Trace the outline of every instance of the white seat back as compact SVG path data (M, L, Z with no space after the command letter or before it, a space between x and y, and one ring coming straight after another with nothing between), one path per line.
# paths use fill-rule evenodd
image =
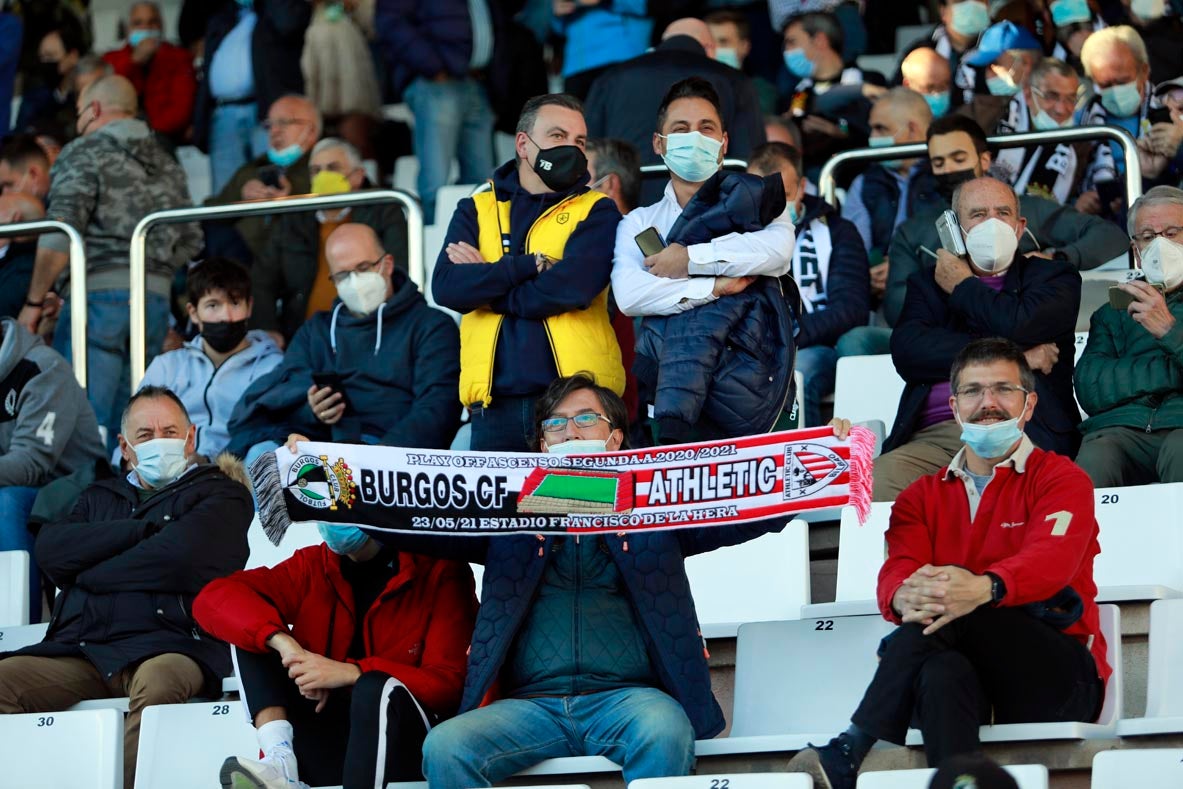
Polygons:
M702 634L707 638L735 637L741 623L799 618L801 607L810 601L808 527L804 521L795 518L780 533L768 533L747 542L688 557L685 565Z
M1164 600L1152 603L1151 607L1146 717L1183 717L1183 600Z
M470 196L479 184L454 184L440 187L436 193L436 199L433 224L440 226L446 229L450 222L459 202L463 199Z
M15 651L39 642L43 639L48 627L47 623L31 625L19 625L0 627L0 652Z
M273 545L267 537L261 525L258 514L256 512L248 529L248 540L249 554L245 569L252 569L258 567L272 567L289 558L299 549L323 542L316 527L307 524L294 526L285 533L279 546Z
M738 773L736 774L705 775L636 779L629 783L627 789L813 789L813 781L808 775L800 773Z
M813 604L803 607L801 618L868 615L878 613L877 593L878 572L886 556L885 534L889 525L892 502L873 502L867 522L860 525L855 508L841 507L837 577L834 602Z
M843 357L838 360L837 365L834 401L834 416L849 419L855 422L881 420L885 427L886 434L890 436L899 403L905 384L895 368L890 354Z
M1107 750L1099 753L1093 758L1092 768L1091 789L1128 789L1133 786L1142 789L1177 789L1183 785L1183 749L1139 749L1135 750Z
M216 784L221 766L227 757L234 756L259 759L259 750L254 727L248 722L243 703L235 701L149 706L144 710L138 747L135 789L205 789Z
M735 676L734 708L731 737L782 735L796 735L819 742L845 729L876 669L878 642L895 627L878 616L741 624L738 633Z
M936 769L908 769L901 770L861 773L857 781L857 789L927 789ZM1049 789L1049 770L1043 765L1008 765L1003 768L1014 778L1020 789Z
M0 551L0 627L12 625L26 625L29 621L30 556L26 550Z
M113 709L85 711L0 715L0 785L8 787L36 787L40 789L116 789L123 785L123 713Z
M1101 551L1094 563L1094 577L1099 589L1099 600L1110 601L1150 600L1183 596L1183 533L1180 529L1179 513L1183 511L1183 483L1160 484L1095 490L1095 510L1100 529L1099 540Z

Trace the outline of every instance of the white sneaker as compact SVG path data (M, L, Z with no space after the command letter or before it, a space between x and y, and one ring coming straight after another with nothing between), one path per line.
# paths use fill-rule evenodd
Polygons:
M267 757L261 760L255 760L237 757L228 757L223 764L220 773L220 781L223 789L307 789L307 784L289 776L284 760Z

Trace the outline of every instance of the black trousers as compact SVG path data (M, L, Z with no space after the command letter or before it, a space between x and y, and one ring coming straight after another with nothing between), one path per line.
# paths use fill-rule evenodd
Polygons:
M981 724L1096 720L1103 703L1104 689L1090 651L1080 642L1017 608L980 608L925 637L919 624L905 624L884 639L879 649L881 662L851 722L878 739L903 745L910 723L922 731L928 764L935 767L948 757L980 750L979 728Z
M427 729L415 701L407 689L384 672L364 672L353 687L332 690L324 709L319 714L315 712L316 703L301 696L275 651L261 654L235 649L236 661L242 696L252 718L262 709L275 706L283 707L294 730L293 745L301 780L313 786L342 785L344 789L373 789L379 773L382 777L381 787L392 781L421 781L422 745Z

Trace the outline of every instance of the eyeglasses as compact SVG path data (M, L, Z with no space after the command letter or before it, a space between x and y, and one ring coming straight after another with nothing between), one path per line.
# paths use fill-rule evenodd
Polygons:
M341 285L352 273L366 273L374 270L380 266L385 256L373 261L359 263L356 267L348 271L343 271L329 276L334 285Z
M997 383L988 385L971 384L960 388L954 393L956 397L968 403L980 402L988 391L995 400L1004 400L1013 401L1020 392L1024 395L1031 393L1026 388L1007 383Z
M309 123L307 119L289 118L280 118L273 120L266 120L261 124L263 129L268 132L276 128L285 129L290 126L297 125L305 125Z
M1063 94L1050 91L1045 91L1032 87L1031 91L1033 95L1053 106L1060 105L1065 105L1075 108L1083 91L1079 88L1075 94Z
M1133 236L1136 243L1140 246L1144 247L1150 244L1155 238L1160 236L1170 241L1175 241L1183 232L1183 226L1169 226L1160 231L1156 231L1148 229L1141 231Z
M357 168L350 169L334 162L326 165L309 165L309 174L314 177L321 172L327 171L349 175Z
M542 431L548 433L556 433L565 429L569 420L573 422L578 428L587 429L596 426L601 419L611 425L611 421L602 415L594 412L578 414L572 417L551 417L542 420L541 425Z

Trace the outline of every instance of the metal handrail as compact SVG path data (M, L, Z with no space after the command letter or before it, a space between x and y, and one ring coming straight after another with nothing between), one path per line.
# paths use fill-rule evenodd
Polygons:
M1116 142L1122 146L1125 163L1126 192L1129 202L1142 194L1142 181L1135 140L1126 130L1113 126L1087 126L1036 132L1022 133L988 138L989 145L996 148L1012 148L1036 144L1108 139ZM818 182L818 191L828 203L835 204L835 186L834 173L838 168L857 161L873 161L892 159L927 157L927 146L923 142L902 145L844 151L830 158L822 168Z
M131 279L130 302L131 386L133 394L144 376L146 365L146 240L148 232L157 224L172 224L196 220L214 220L366 205L400 203L406 212L407 234L408 276L422 291L426 285L423 253L423 213L417 198L401 190L387 189L374 189L364 191L322 196L293 196L273 199L248 201L223 205L169 209L147 215L138 223L131 236L130 259Z
M65 234L69 241L71 332L72 357L71 361L78 384L85 390L87 386L87 349L86 342L87 308L85 245L81 234L71 225L55 220L39 220L27 222L0 225L0 237L10 237L60 232Z

